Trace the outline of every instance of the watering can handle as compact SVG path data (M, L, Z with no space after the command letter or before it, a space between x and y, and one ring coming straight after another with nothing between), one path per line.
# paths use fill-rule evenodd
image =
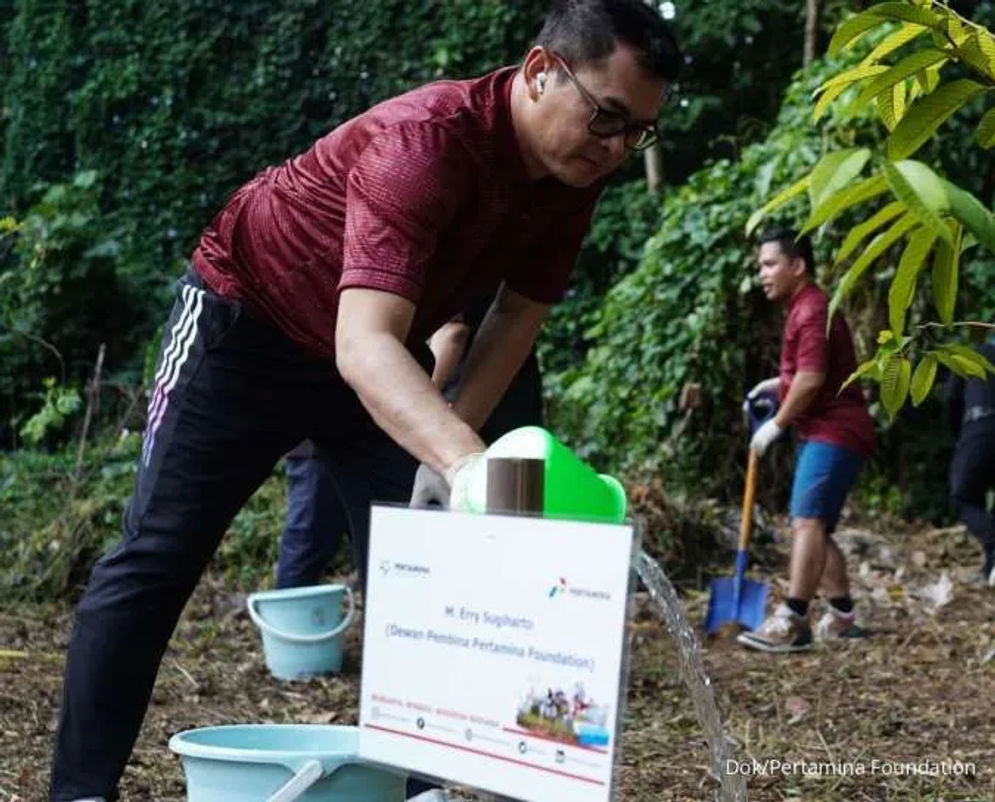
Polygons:
M752 530L752 516L756 489L757 455L754 449L750 447L744 491L742 511L741 515L738 551L742 553L748 549Z
M327 640L338 635L346 629L352 621L355 611L355 603L351 588L343 586L349 603L348 613L337 626L328 632L311 635L300 635L282 631L274 627L263 619L256 608L257 600L250 598L247 606L251 620L262 630L273 636L295 643L315 643Z
M297 771L291 779L269 797L265 802L292 802L296 800L316 782L320 779L323 773L322 764L317 760L310 760Z

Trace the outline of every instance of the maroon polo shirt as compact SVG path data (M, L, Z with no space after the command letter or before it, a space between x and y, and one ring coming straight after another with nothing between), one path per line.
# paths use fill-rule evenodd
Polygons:
M239 300L310 351L332 357L339 292L346 287L362 287L392 292L417 304L409 342L421 340L503 280L520 294L547 304L561 299L603 182L584 189L573 189L550 177L530 182L512 127L509 96L516 68L508 67L473 80L436 82L383 102L333 130L304 153L265 170L237 191L203 234L193 256L193 265L208 287L221 296Z
M858 384L852 384L840 393L839 388L856 369L857 363L852 337L844 317L838 311L835 315L827 337L828 297L820 288L812 283L800 291L791 299L785 325L780 360L780 398L784 400L796 373L800 371L825 373L825 381L812 403L794 422L799 437L806 440L820 441L844 447L869 458L874 447L874 427Z

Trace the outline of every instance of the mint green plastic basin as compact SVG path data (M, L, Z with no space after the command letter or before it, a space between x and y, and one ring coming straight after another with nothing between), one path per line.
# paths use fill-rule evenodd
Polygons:
M169 749L181 756L186 779L189 802L266 802L276 795L280 802L403 802L407 775L362 763L357 756L359 731L355 727L318 725L232 725L195 729L176 734L169 740Z

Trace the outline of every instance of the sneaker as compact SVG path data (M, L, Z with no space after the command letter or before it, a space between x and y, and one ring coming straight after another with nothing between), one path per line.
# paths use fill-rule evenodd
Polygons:
M868 636L867 630L856 623L856 616L854 612L845 613L836 609L830 605L827 611L816 625L815 636L821 640L829 640L863 638Z
M737 638L738 642L747 647L768 652L783 653L807 650L813 647L812 634L807 617L798 615L782 602L755 632L742 632Z

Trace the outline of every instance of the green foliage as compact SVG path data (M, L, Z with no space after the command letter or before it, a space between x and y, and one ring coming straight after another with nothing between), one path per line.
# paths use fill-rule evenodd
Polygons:
M737 162L722 160L692 176L685 187L669 192L663 201L659 229L646 245L644 258L634 269L622 272L601 306L583 323L585 362L544 373L552 426L603 470L650 470L661 478L669 492L722 495L738 491L746 434L738 413L743 391L776 372L781 315L754 291L752 247L740 228L762 199L813 167L826 152L884 139L869 107L852 117L840 106L829 106L817 130L810 125L810 93L830 77L860 63L872 48L880 48L889 36L875 34L840 61L818 64L789 87L778 121L767 140L746 148ZM919 409L905 409L891 429L882 433L879 449L864 481L876 484L872 500L892 512L944 521L948 514L944 490L949 440L935 393L922 395L923 374L916 383L910 375L908 393L921 400ZM806 226L815 230L816 259L825 265L846 239L853 250L908 210L887 194L894 208L855 238L846 236L860 221L858 204L889 192L884 176L859 177L827 198L815 219L804 201L808 174L784 209L788 224L809 217ZM874 352L889 283L884 279L860 283L843 303L860 353ZM962 295L979 320L995 320L995 261L982 259L976 250L965 253L971 292ZM680 389L687 380L702 383L706 404L689 415L677 409ZM970 129L955 119L940 135L945 150L956 151L956 143L970 137ZM769 480L771 493L791 475L786 463ZM956 175L966 186L978 179L978 164ZM623 214L616 206L602 207L598 220ZM874 399L871 408L884 414L884 404ZM915 299L914 310L921 315L922 298ZM863 370L881 371L872 361Z
M890 253L894 244L909 236L889 293L890 337L881 339L877 355L853 376L879 380L885 409L893 419L904 403L910 389L911 359L918 350L930 357L916 373L913 403L923 401L935 376L935 359L958 372L980 370L978 361L967 356L956 360L947 352L956 345L936 346L928 322L913 326L905 337L909 311L913 308L919 274L933 253L930 287L937 318L947 329L954 324L962 250L976 242L995 254L995 215L971 193L940 177L927 164L907 158L921 149L953 115L995 88L995 38L984 26L962 18L945 5L933 1L882 2L846 20L836 29L829 53L841 53L858 40L890 24L890 33L856 68L836 73L816 90L823 95L812 114L817 121L841 94L859 86L860 92L844 114L858 113L874 100L877 114L887 130L884 158L875 163L894 200L854 227L836 259L839 263L857 249L865 236L893 217L898 219L858 254L838 285L830 307L833 311L874 263ZM851 148L829 152L808 174L777 195L751 217L748 228L797 193L798 186L810 187L811 220L828 220L842 208L865 203L870 196L857 190L879 176L874 176L848 188L865 167L867 150ZM928 32L933 46L915 50L890 67L879 60L912 43L920 43ZM983 149L991 146L993 119L990 109L979 122L974 139ZM955 64L972 76L943 81L938 71L947 64Z
M45 391L41 409L29 418L21 429L21 436L33 446L39 445L50 431L60 431L68 418L81 407L82 400L75 387L64 387L57 384L54 378L50 377L44 380Z
M795 71L802 66L805 4L787 0L737 0L730 2L678 4L673 27L686 59L686 68L680 80L680 98L664 112L660 125L665 153L665 170L671 183L681 182L710 158L737 156L741 148L765 135L780 106L782 94ZM826 41L836 9L850 4L847 0L823 0L819 40Z
M604 295L613 284L637 267L642 257L644 246L658 226L663 209L662 199L648 192L645 181L638 179L609 186L603 194L579 257L574 279L564 302L554 307L539 345L539 354L544 373L547 395L558 395L561 389L557 378L560 373L576 366L583 360L594 334L592 329L599 317Z
M97 198L101 186L96 172L84 170L68 183L37 187L38 199L30 206L17 227L7 224L6 248L0 252L0 394L4 421L15 425L27 415L30 397L45 377L58 370L60 384L78 383L87 375L101 342L108 343L108 358L119 363L134 347L134 343L120 334L133 328L139 304L130 302L131 297L119 273L118 242L107 235Z
M79 480L75 476L76 448L74 444L48 453L30 450L0 453L0 536L0 596L6 600L69 600L79 594L94 562L118 542L124 505L132 490L141 443L139 434L107 432L89 447ZM286 504L283 471L275 468L273 475L259 488L233 522L212 562L212 569L241 587L255 589L272 581Z
M831 116L821 134L808 123L807 98L829 68L823 67L791 85L776 126L767 141L746 147L739 162L721 160L691 177L686 185L665 196L660 227L647 243L638 269L622 277L611 289L586 335L591 342L584 364L547 377L549 408L556 426L579 452L607 470L653 468L675 483L708 492L726 484L745 436L738 418L743 389L776 372L776 351L779 329L776 313L753 292L752 250L742 228L757 200L776 184L811 167L819 159L823 136L850 138L852 131L839 128ZM681 417L677 404L682 385L690 380L702 383L706 406L695 412L686 428L678 427Z
M74 483L75 446L67 446L49 453L29 450L0 453L0 506L6 511L0 520L0 596L6 599L62 599L76 594L81 588L94 561L118 540L124 503L132 489L140 439L136 433L118 438L110 437L91 448L80 483Z

